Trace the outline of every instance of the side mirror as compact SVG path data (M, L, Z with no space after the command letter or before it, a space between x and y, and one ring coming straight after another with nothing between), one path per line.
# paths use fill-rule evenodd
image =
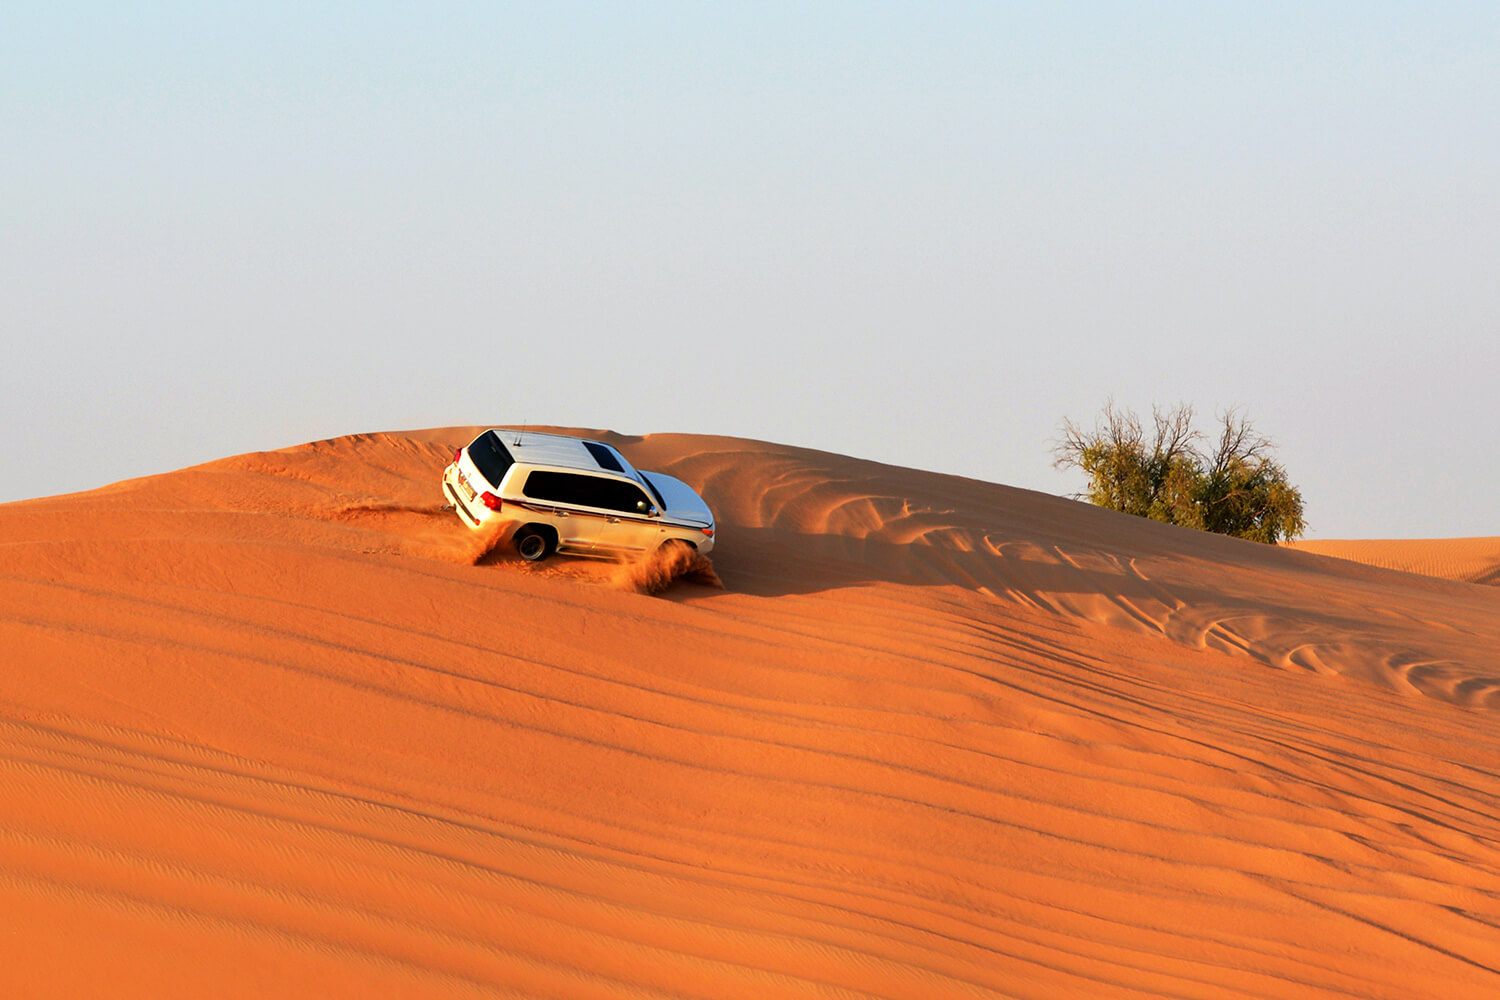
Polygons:
M660 515L660 511L652 505L650 505L644 500L639 500L636 505L637 510L643 513L648 517L656 517Z

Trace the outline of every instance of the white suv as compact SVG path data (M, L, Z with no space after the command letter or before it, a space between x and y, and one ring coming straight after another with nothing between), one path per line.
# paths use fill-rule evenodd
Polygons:
M615 448L599 442L551 434L490 429L456 452L453 461L442 473L443 491L460 517L473 531L498 520L523 560L538 561L554 551L625 558L652 550L677 539L705 553L713 548L715 527L711 510L689 485L662 473L637 471Z

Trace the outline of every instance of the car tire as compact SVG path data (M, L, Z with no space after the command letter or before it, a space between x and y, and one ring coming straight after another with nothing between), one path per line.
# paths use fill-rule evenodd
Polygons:
M540 528L528 526L518 531L514 538L514 546L519 556L524 560L530 562L539 562L552 553L555 545L549 533Z

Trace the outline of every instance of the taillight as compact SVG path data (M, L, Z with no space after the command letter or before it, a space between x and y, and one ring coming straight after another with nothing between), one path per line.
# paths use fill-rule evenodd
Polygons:
M701 529L704 534L709 537L713 537L715 528L711 527L705 527Z
M453 461L455 465L461 460L463 448L461 447L455 449Z
M486 491L479 496L481 501L487 508L497 511L502 509L502 499L492 492Z

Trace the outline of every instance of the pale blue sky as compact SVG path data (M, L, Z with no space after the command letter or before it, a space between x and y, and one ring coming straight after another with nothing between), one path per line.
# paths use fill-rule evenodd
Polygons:
M1273 438L1308 503L1313 538L1500 535L1497 386L1500 370L1500 4L1259 3L813 4L19 4L0 7L0 336L0 501L77 490L238 453L347 433L466 423L550 423L750 436L1066 494L1082 481L1050 467L1050 449L1064 415L1088 422L1107 397L1138 409L1188 399L1203 413L1238 403Z

